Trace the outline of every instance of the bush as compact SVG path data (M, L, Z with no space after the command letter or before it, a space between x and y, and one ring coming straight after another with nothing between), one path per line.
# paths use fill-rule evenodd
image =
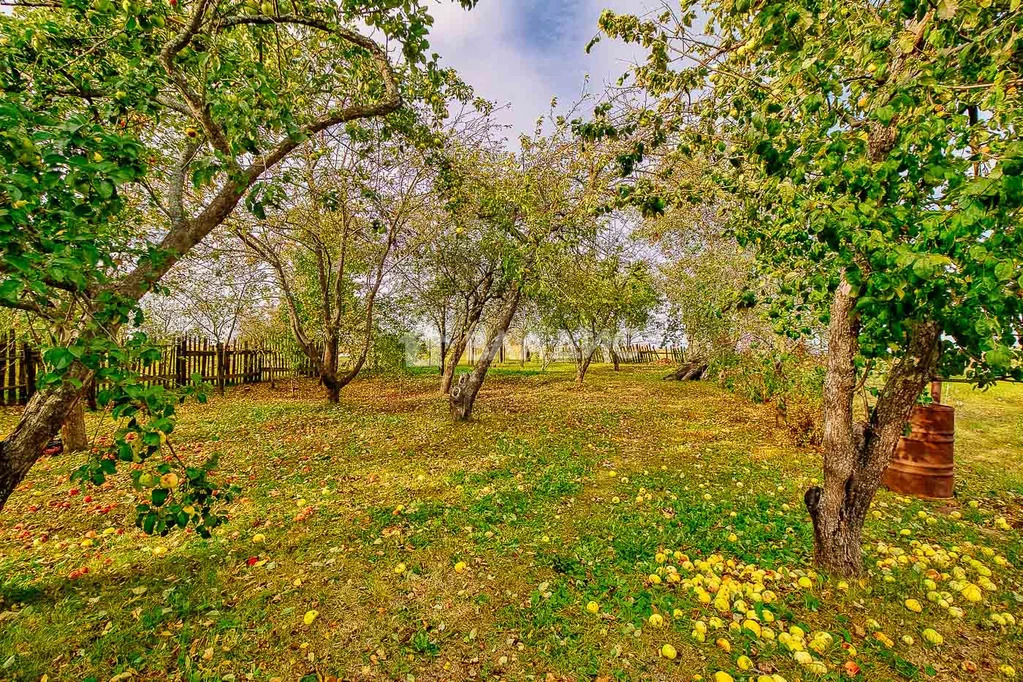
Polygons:
M752 347L740 352L732 352L719 355L710 362L707 376L729 390L755 403L775 405L779 422L783 423L795 442L799 444L820 444L823 432L822 396L825 371L819 357L799 346L794 350L779 351L774 349Z
M369 371L385 374L406 372L408 368L409 355L414 353L419 344L417 340L410 338L406 335L392 332L378 331L374 337L367 362Z

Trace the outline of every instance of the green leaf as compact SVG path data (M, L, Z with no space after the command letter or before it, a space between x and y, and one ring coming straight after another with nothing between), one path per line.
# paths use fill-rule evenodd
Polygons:
M930 261L925 257L919 257L914 262L912 268L914 275L922 279L927 279L931 277L934 272L934 268Z
M71 365L75 359L73 355L68 349L61 347L54 347L46 350L43 354L43 359L45 363L51 366L54 370L59 371L65 369Z
M997 372L1008 370L1011 366L1013 354L1011 350L1005 346L999 346L994 349L987 352L984 357L985 362L989 367Z
M150 510L144 517L141 526L144 533L148 534L152 534L153 532L158 518L156 513Z
M168 498L170 491L165 488L156 488L152 490L151 499L154 506L158 507L164 504Z
M894 109L890 106L882 106L875 110L872 115L877 121L886 126L890 124L895 115Z

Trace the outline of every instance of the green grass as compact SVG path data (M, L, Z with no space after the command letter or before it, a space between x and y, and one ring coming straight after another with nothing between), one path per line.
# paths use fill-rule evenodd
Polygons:
M149 538L131 526L134 498L125 476L72 496L67 478L79 455L41 461L0 517L0 667L0 679L104 679L131 671L140 679L283 680L334 676L346 679L685 679L727 670L736 680L774 671L790 680L815 678L781 644L744 633L711 629L703 643L692 639L693 623L724 615L699 599L693 580L716 582L725 574L751 590L759 580L778 597L768 605L744 599L765 626L767 608L776 634L796 624L808 632L828 631L836 644L813 656L828 666L824 679L840 679L848 656L839 641L855 646L862 679L991 679L1001 664L1023 659L1021 627L994 624L991 611L1023 617L1019 499L1023 489L1023 389L1003 386L982 394L959 386L946 390L957 409L957 500L926 503L880 492L867 530L870 577L846 587L811 570L812 533L800 500L804 489L820 476L820 453L789 444L770 409L751 405L709 384L660 382L661 368L594 368L580 387L564 365L542 374L508 365L487 380L473 424L452 425L432 374L363 378L344 390L341 406L328 407L312 384L234 390L205 407L187 406L175 434L180 450L196 458L221 451L222 472L244 489L227 524L208 542L187 534ZM953 594L965 615L957 620L926 597L927 566L899 562L898 552L914 552L914 542L977 559L996 584L976 606ZM938 590L947 590L957 565L975 582L980 570L963 558L940 570ZM941 647L925 646L920 632L929 626L944 635ZM740 654L748 656L761 670L740 671ZM678 649L674 661L657 655L664 643ZM775 578L742 572L746 564L777 574ZM922 614L902 605L908 596L922 601ZM654 612L665 615L663 628L648 625ZM0 419L0 433L17 417L9 412ZM997 529L995 518L1004 517L1015 529ZM320 613L310 626L302 622L310 609ZM811 577L812 588L797 587L798 577ZM976 664L978 673L963 672L964 660ZM686 570L676 550L696 565ZM894 640L889 649L874 632ZM713 642L728 639L730 653Z

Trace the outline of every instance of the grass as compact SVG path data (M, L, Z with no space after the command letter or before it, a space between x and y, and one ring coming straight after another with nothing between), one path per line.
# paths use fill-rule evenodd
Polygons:
M204 406L187 406L175 435L180 449L195 457L222 452L222 472L244 488L227 524L208 542L187 534L150 538L131 526L134 495L123 476L98 489L71 490L67 477L80 455L40 461L0 517L0 678L202 680L439 679L692 679L725 670L737 680L775 672L787 679L845 679L852 659L865 680L992 679L1002 666L1023 659L1021 626L997 622L1006 611L1023 621L1021 498L1023 494L1023 390L1015 385L981 393L957 386L947 391L959 411L957 500L927 503L880 492L867 531L870 578L847 585L812 572L810 523L801 505L803 490L820 475L820 453L788 444L770 409L754 406L709 384L660 382L660 369L594 367L581 388L567 366L542 374L507 366L487 380L473 424L452 425L431 374L364 378L345 389L340 407L327 407L311 383L236 389ZM826 670L821 677L799 664L778 637L797 626L809 633L801 643ZM959 619L926 597L931 578L965 612ZM977 605L952 588L981 581L985 572L993 583ZM701 592L730 595L727 613L701 601ZM750 616L777 633L774 639L741 629ZM926 627L943 635L940 647L923 642ZM0 416L0 433L13 424L16 413ZM692 634L698 622L709 626L703 642ZM919 615L905 608L907 597L922 602ZM678 650L671 660L658 654L666 643ZM654 612L665 619L661 628L649 624ZM757 669L742 671L746 655Z

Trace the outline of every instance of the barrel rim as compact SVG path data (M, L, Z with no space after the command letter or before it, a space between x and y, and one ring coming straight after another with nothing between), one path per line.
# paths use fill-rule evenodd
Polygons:
M931 411L931 410L954 413L955 409L954 406L940 403L930 403L928 404L916 404L913 409L914 412L919 411Z

